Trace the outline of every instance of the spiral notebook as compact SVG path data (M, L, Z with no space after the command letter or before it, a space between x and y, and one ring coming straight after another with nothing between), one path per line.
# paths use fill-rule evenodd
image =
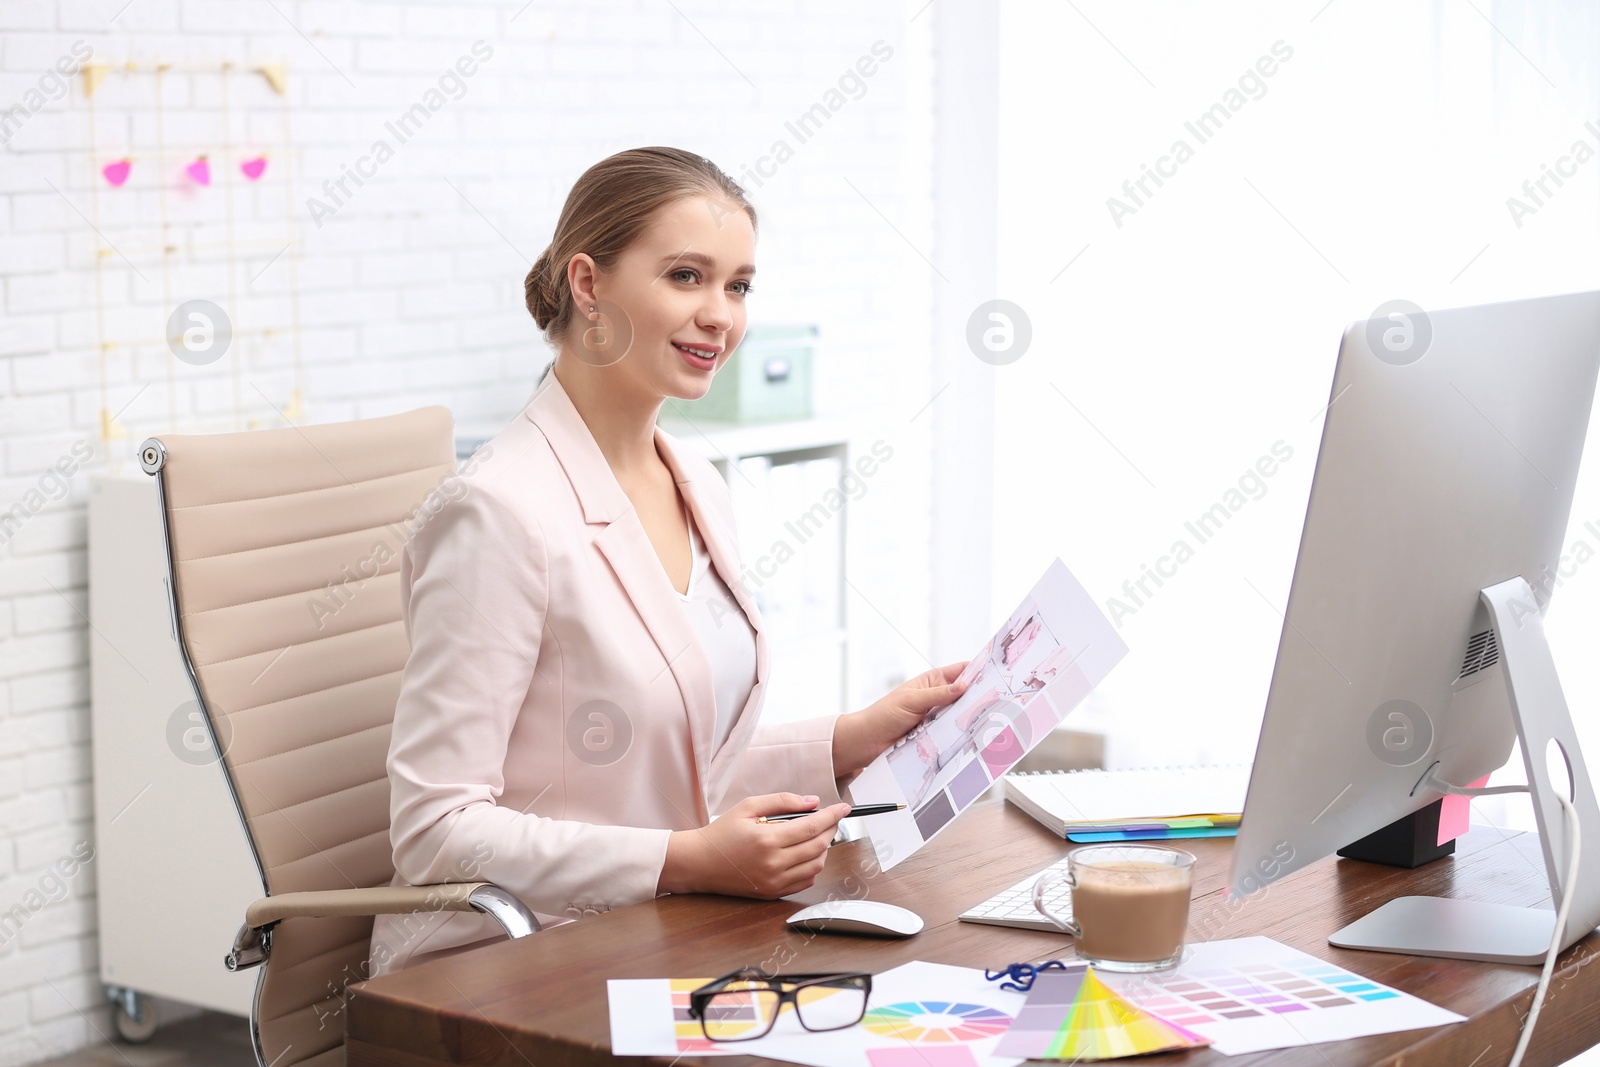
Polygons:
M1060 837L1079 842L1165 838L1232 836L1237 832L1249 783L1250 763L1217 766L1068 771L1016 772L1005 775L1005 798Z

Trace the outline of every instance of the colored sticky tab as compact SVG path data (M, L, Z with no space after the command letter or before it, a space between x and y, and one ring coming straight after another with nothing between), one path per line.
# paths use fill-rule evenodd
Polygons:
M1471 798L1457 795L1446 795L1442 801L1437 839L1437 845L1441 846L1465 834L1469 827ZM1486 775L1470 784L1466 788L1483 788L1490 776Z

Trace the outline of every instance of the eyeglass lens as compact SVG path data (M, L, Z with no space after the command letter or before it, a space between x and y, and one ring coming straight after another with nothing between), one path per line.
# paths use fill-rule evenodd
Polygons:
M775 1022L783 999L779 991L763 983L739 980L713 995L707 1002L701 1021L707 1038L716 1041L731 1041L752 1039L764 1035ZM858 1021L865 1013L867 992L857 984L842 982L836 984L819 983L795 989L794 1001L800 1025L805 1029L819 1031L848 1027Z
M850 1026L863 1017L868 993L857 985L841 982L837 984L822 983L804 986L796 990L796 1002L799 1018L803 1027L815 1031L836 1029Z

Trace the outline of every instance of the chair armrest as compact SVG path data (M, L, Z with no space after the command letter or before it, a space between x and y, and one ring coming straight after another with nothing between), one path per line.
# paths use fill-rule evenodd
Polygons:
M260 898L247 907L245 921L251 928L261 928L285 919L298 917L369 916L427 911L472 911L469 899L472 892L491 883L474 882L470 883L450 883L428 886L397 886L341 890L294 892Z
M260 898L246 908L246 921L237 934L232 951L224 959L230 972L263 963L270 952L272 926L288 918L409 914L433 911L477 911L495 918L509 938L519 938L542 929L538 919L513 895L489 882L445 883L426 886L396 886L288 893Z

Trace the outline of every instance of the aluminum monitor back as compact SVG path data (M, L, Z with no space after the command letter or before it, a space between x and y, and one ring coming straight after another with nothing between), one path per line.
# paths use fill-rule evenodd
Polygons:
M1231 892L1251 892L1439 799L1440 793L1415 787L1436 760L1438 778L1462 786L1504 765L1516 736L1493 633L1479 590L1521 575L1537 593L1529 612L1542 612L1554 583L1600 368L1600 291L1358 321L1344 332L1232 872Z

